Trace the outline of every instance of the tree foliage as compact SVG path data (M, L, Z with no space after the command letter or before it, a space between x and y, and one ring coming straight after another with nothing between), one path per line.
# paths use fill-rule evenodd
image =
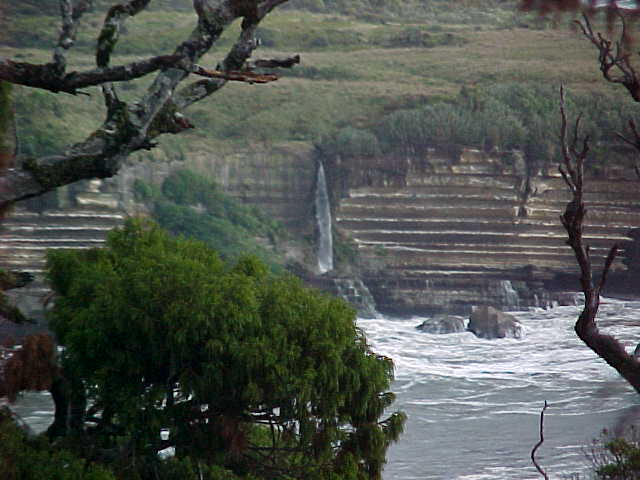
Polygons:
M57 298L50 325L65 348L62 363L65 372L81 380L96 418L97 426L87 431L94 435L114 435L152 456L165 446L159 436L160 428L170 428L170 441L180 458L188 457L229 468L239 474L253 473L266 478L379 478L387 445L399 435L405 417L400 412L380 421L383 411L393 402L393 395L387 391L394 370L390 359L373 354L354 322L354 312L346 303L306 288L293 278L268 275L266 266L253 257L242 258L234 266L226 266L213 251L198 241L172 238L150 222L132 221L110 235L105 249L85 251L51 251L48 257L49 277Z
M67 450L53 447L45 438L30 439L12 420L9 410L3 407L0 411L0 477L4 480L40 480L44 479L59 480L115 480L114 476L106 469L100 466L90 464Z

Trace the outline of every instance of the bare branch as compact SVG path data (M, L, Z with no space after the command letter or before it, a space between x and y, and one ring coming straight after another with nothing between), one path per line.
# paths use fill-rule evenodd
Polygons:
M566 141L566 113L564 107L564 92L561 88L560 109L562 120L561 134L560 136L563 148L563 165L570 173L563 173L563 177L569 186L572 194L572 199L568 204L561 219L568 235L567 243L573 250L580 269L580 284L585 297L584 307L574 327L579 338L600 357L619 372L624 379L640 393L640 362L627 352L624 346L614 337L600 333L596 323L596 318L600 303L600 295L617 253L616 244L611 248L605 261L599 281L594 286L591 259L589 253L589 246L585 244L583 237L583 223L586 212L583 197L584 162L588 151L588 140L584 140L584 147L581 152L573 151L567 156Z
M611 248L606 258L604 265L603 271L597 288L599 293L602 291L605 285L608 273L611 267L611 266L617 255L618 249L618 245L614 244Z
M262 15L255 18L252 22L247 21L243 22L241 32L236 42L229 52L220 66L219 70L223 71L250 70L254 67L251 62L247 62L258 44L255 38L256 29L259 23L267 13L263 13ZM192 104L209 96L224 86L227 80L223 78L215 78L208 80L202 80L193 83L182 89L174 95L173 101L175 105L179 110L183 110ZM288 68L300 62L300 57L297 55L291 58L279 60L281 64L280 67ZM254 68L262 68L256 64ZM279 61L274 59L272 62ZM259 59L254 62L260 62Z
M575 187L572 182L571 179L565 169L562 165L559 165L558 169L561 174L563 179L569 188L572 193L575 191Z
M127 18L140 12L149 4L150 0L130 0L127 4L113 6L107 15L99 37L96 55L97 69L81 72L64 73L64 58L60 56L60 62L41 65L17 62L7 59L0 59L0 80L56 92L78 93L78 89L100 85L103 91L107 113L104 124L86 139L61 154L23 161L21 167L0 172L0 208L16 200L38 195L64 185L87 178L105 178L115 175L128 155L138 150L152 148L154 138L165 133L179 133L194 126L180 111L193 103L203 99L223 86L229 80L258 83L276 80L278 76L268 73L255 73L248 69L246 63L258 45L255 35L258 24L271 10L288 0L193 0L194 8L198 17L197 25L186 40L176 47L173 55L159 56L117 67L110 67L109 63L123 23ZM228 26L237 18L243 18L240 36L219 67L211 71L197 65L198 60L207 53ZM141 77L159 69L157 76L139 100L128 105L119 100L112 82L125 81ZM61 0L63 15L63 32L59 44L70 45L73 38L76 21L92 0L78 0L71 11L72 0ZM289 67L299 62L299 56L294 58L255 61L255 68ZM208 77L179 91L177 87L191 72Z
M79 72L70 72L61 77L56 75L52 64L41 65L14 61L7 59L0 59L0 80L5 80L11 83L47 90L55 93L62 92L76 95L80 89L103 84L107 82L114 82L127 81L142 77L163 68L179 65L182 57L178 55L166 55L148 58L148 59L114 67L102 68Z
M548 406L546 399L543 408L540 414L539 431L540 439L533 448L531 452L531 458L532 462L539 473L547 480L549 478L546 472L541 468L536 459L535 454L539 447L543 444L544 440L544 414Z
M96 65L99 67L106 67L110 62L111 55L119 38L120 31L126 19L139 13L147 6L150 0L132 0L126 4L114 5L109 9L98 38L96 50Z
M300 55L296 55L292 57L281 58L265 59L258 59L251 61L247 63L247 69L252 70L258 68L291 68L295 65L300 63Z
M605 79L612 83L622 84L629 92L632 97L636 102L640 102L640 81L635 70L630 61L631 54L626 47L629 42L629 36L627 32L627 27L626 14L617 8L614 12L615 18L619 18L622 26L620 36L615 42L606 38L600 33L594 33L592 25L588 15L583 15L582 21L576 21L584 36L595 46L599 53L598 59L600 64L600 69ZM618 72L617 76L614 72Z
M553 12L559 13L581 11L589 14L593 14L597 11L605 11L607 18L621 10L636 13L640 11L640 0L634 0L635 8L628 4L632 2L626 2L624 7L619 7L620 0L524 0L520 0L520 9L526 11L537 11L543 15Z
M112 53L119 38L120 31L126 19L139 13L147 6L150 0L132 0L126 4L118 4L111 7L107 14L98 38L96 49L96 64L98 68L105 68L109 65ZM103 83L101 90L109 112L109 106L116 105L119 101L115 87L111 82Z
M75 42L78 21L90 6L93 0L78 0L74 6L72 0L59 0L60 12L62 20L62 24L57 44L54 50L53 57L53 62L54 68L58 75L62 76L66 69L66 60L64 52L72 47Z
M57 46L54 50L53 58L53 62L55 70L58 75L63 75L66 68L66 59L63 52L70 47L73 42L72 38L74 24L72 15L73 9L71 0L60 0L60 12L62 19L62 25Z
M568 122L565 107L565 96L564 85L560 85L560 101L561 123L560 139L561 143L561 148L564 164L560 166L560 171L562 174L565 181L570 188L573 193L576 187L575 183L576 173L573 167L571 160L570 150L567 139L567 124Z
M267 83L278 80L278 76L274 74L260 74L249 71L230 71L208 70L198 65L194 65L192 73L209 78L215 78L233 81L237 81L249 83Z

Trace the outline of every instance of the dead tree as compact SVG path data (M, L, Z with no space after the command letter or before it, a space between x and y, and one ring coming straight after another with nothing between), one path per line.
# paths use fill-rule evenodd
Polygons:
M536 11L543 15L551 13L572 12L582 12L582 20L573 22L578 26L585 38L589 40L597 50L599 67L604 79L610 83L619 84L625 87L635 102L640 102L640 79L632 62L633 54L632 49L635 38L633 31L633 23L640 12L640 0L635 0L635 6L629 2L622 9L615 0L604 1L558 0L521 0L520 9L527 11ZM606 16L608 35L604 35L600 32L594 31L592 22L592 18L601 12Z
M592 11L596 9L612 12L620 9L618 0L527 0L520 0L520 9L527 11L537 11L542 14L558 12L583 11ZM640 0L634 0L632 5L630 1L626 9L630 11L636 11L640 10Z
M636 391L640 394L640 361L626 351L625 347L615 337L599 332L596 319L600 303L600 295L605 285L608 273L618 251L617 245L612 246L606 258L599 278L594 279L590 250L583 237L583 226L586 213L584 198L584 163L589 153L589 140L587 136L580 141L579 137L580 117L576 120L573 130L572 140L568 140L568 122L565 107L564 88L561 87L560 99L561 127L560 137L563 161L559 168L563 178L572 195L572 200L568 203L561 220L568 235L567 243L573 250L580 269L580 285L585 298L584 307L574 327L579 338L600 357L616 370Z
M111 65L111 58L126 20L144 10L151 0L134 0L112 6L108 11L97 39L95 68L82 71L67 71L67 55L73 46L82 16L92 5L92 0L59 0L61 19L60 33L50 62L42 64L20 62L7 58L0 58L0 80L57 93L78 94L90 87L99 86L104 97L105 117L101 126L84 140L55 155L21 160L15 166L0 173L0 209L17 200L35 196L83 179L112 177L117 173L128 155L139 150L153 148L156 137L169 133L176 134L194 127L184 113L188 107L210 96L231 80L252 83L263 83L277 80L277 75L251 71L252 66L289 67L299 62L299 58L248 61L259 43L255 38L257 26L272 10L288 0L192 0L198 21L192 32L171 54L155 56L122 65ZM219 39L224 31L237 19L242 19L239 37L226 56L216 68L201 67L198 62ZM152 74L157 76L141 97L134 102L125 102L119 98L117 84ZM183 86L183 82L194 75L206 78Z
M608 39L599 32L594 32L591 20L588 15L583 14L582 21L576 21L583 34L598 50L598 60L603 77L607 82L624 85L635 102L640 102L640 79L631 61L632 53L630 49L632 40L629 28L627 14L620 10L615 10L611 15L611 21L618 19L621 26L616 40Z

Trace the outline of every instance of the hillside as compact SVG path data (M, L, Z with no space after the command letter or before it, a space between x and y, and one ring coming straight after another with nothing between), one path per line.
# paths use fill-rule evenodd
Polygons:
M516 12L513 1L496 8L473 7L473 2L427 2L431 9L424 8L409 19L390 14L383 18L366 15L359 17L288 9L279 11L268 17L259 32L263 47L257 52L261 56L301 53L302 64L271 85L231 84L205 104L197 104L188 114L197 127L192 133L162 140L163 157L186 159L193 151L232 150L246 146L268 148L273 144L293 142L313 142L346 126L364 128L376 126L385 114L404 108L412 108L457 99L463 86L480 91L497 84L556 84L565 80L571 91L585 93L596 91L610 94L614 91L600 80L593 48L575 32L566 28L564 21L555 27L530 15ZM16 99L22 153L34 154L52 151L86 136L101 120L102 99L97 89L87 90L91 97L59 95L19 88ZM194 26L195 15L187 10L165 10L144 12L128 21L113 62L124 62L151 54L168 53ZM28 61L46 61L50 56L58 21L54 15L36 14L25 7L23 12L14 12L0 54ZM98 13L88 14L70 60L70 68L89 67L93 62L92 48L102 20ZM227 33L216 50L202 64L215 66L238 31L234 30ZM131 98L148 82L144 79L125 85L119 90L124 99Z

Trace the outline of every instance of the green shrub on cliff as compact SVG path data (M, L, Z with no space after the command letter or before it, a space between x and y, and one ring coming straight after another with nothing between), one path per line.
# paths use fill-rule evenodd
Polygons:
M505 84L475 89L463 88L455 101L434 103L417 108L397 110L384 116L372 130L358 130L346 127L323 139L318 145L318 150L323 154L331 156L374 156L379 148L384 154L421 156L430 148L448 149L452 146L466 146L490 150L494 148L505 150L517 149L523 151L531 172L556 162L559 154L556 134L560 128L557 88L521 84ZM629 154L616 140L614 132L623 131L629 118L633 118L633 107L624 99L613 100L600 94L568 96L568 105L574 110L581 111L583 131L589 134L595 159L589 165L593 172L605 169L607 165L629 163ZM611 147L615 141L618 145L617 150Z
M240 255L248 253L255 254L275 267L277 263L275 256L256 242L256 238L265 238L272 242L281 234L281 227L277 222L266 218L257 207L248 206L221 192L215 182L186 169L175 171L166 178L159 190L140 181L136 182L135 188L137 199L150 206L154 218L161 227L176 235L181 235L200 240L217 250L225 259L237 259Z

